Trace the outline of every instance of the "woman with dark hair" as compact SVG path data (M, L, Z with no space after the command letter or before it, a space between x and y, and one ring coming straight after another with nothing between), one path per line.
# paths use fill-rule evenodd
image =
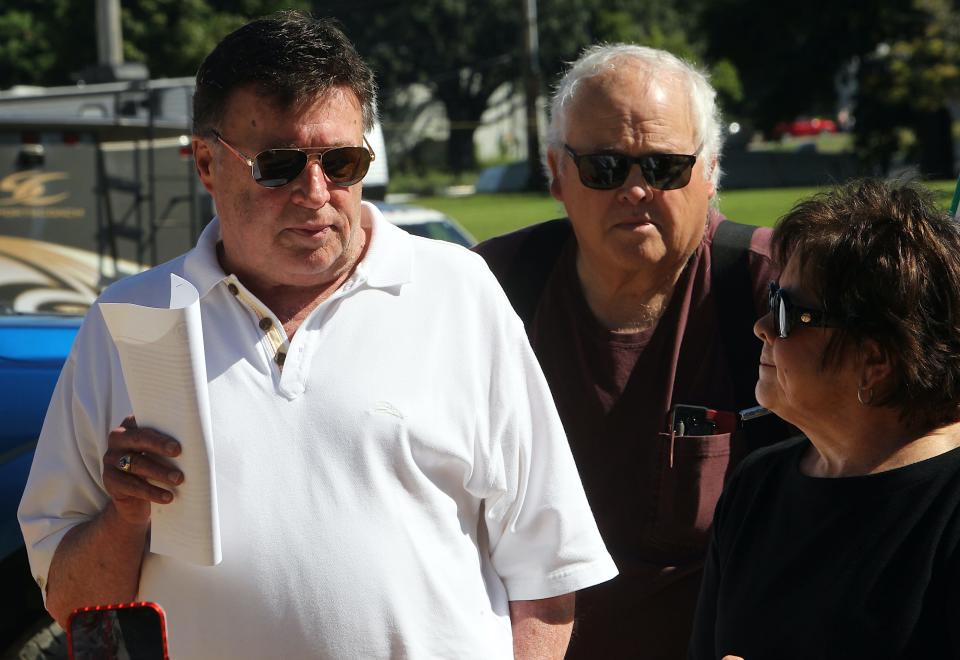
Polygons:
M729 654L752 660L771 658L960 658L960 317L960 228L920 186L860 181L800 203L781 220L773 234L774 256L783 270L779 282L770 284L770 311L754 327L763 344L756 395L759 402L802 430L805 436L752 453L729 482L717 508L689 657L715 659Z

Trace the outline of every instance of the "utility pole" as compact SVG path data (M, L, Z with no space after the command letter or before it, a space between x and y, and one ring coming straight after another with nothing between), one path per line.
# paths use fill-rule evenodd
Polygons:
M149 77L149 71L143 63L123 62L123 44L120 0L96 0L94 5L97 46L97 64L88 66L70 75L74 80L89 83L99 83L123 81L146 81Z
M527 190L544 190L546 182L540 159L539 120L537 109L537 101L541 87L541 72L539 54L539 47L536 0L521 0L523 5L524 27L524 56L523 60L527 139L528 167Z
M96 0L97 40L98 64L104 66L118 66L123 62L120 11L120 0Z

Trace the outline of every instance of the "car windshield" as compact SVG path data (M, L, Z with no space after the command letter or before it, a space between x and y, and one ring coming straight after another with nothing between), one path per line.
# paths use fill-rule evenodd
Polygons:
M473 244L472 240L454 225L448 222L439 220L419 223L406 224L400 225L401 228L414 235L451 242L457 244L470 248Z

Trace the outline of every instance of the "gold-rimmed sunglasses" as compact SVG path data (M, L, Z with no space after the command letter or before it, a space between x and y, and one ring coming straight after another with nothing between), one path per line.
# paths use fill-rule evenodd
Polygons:
M213 130L214 135L227 149L251 168L251 174L256 183L267 188L276 188L284 186L296 179L306 167L311 157L316 156L326 177L335 185L347 187L358 182L367 174L371 162L375 159L375 155L367 140L363 138L366 146L351 146L308 148L278 148L261 151L251 158L226 141L217 131Z

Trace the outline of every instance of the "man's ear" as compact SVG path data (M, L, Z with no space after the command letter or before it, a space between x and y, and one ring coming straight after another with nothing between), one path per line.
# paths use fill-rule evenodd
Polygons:
M562 186L559 174L560 164L557 152L552 148L548 148L547 155L547 163L551 174L550 191L551 195L559 202L563 202Z
M192 138L192 147L195 165L199 177L206 190L212 195L214 192L214 176L215 168L213 151L208 141L201 137L194 135Z
M713 173L718 164L718 160L716 156L714 156L709 163L709 171L707 172L708 180L708 198L713 199L716 194L716 186L713 182Z

